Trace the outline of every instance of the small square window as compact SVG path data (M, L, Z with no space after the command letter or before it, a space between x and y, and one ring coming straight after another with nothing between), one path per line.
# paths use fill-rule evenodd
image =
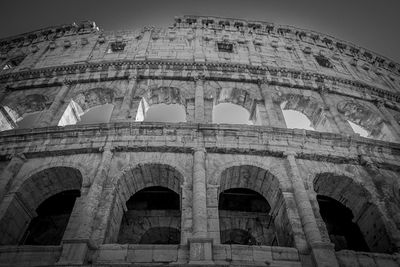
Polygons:
M116 42L114 42L110 43L110 45L107 51L107 53L112 53L119 52L123 51L126 45L126 43L118 41Z
M217 43L219 53L220 52L225 52L232 53L233 51L233 44L231 43L223 42L219 42L221 43Z
M315 56L315 58L318 64L323 67L328 68L333 68L333 66L331 62L330 63L329 59L322 55L319 55Z

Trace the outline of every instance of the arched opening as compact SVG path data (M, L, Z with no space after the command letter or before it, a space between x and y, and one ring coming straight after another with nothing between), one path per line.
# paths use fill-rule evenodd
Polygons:
M220 188L218 207L219 214L220 238L222 244L260 245L275 246L293 246L293 237L290 222L288 219L286 205L281 192L277 178L267 171L261 168L249 165L241 165L227 168L221 174Z
M12 200L9 202L3 202L2 205L8 205L2 207L5 211L3 216L0 220L0 244L5 245L58 245L61 241L63 234L68 222L76 197L79 197L79 193L82 185L82 177L80 172L76 169L68 167L53 167L35 173L16 188L12 189L13 194L9 196Z
M358 251L370 251L366 243L358 225L352 221L354 216L351 210L339 202L331 198L326 196L318 195L317 198L321 216L327 228L332 243L334 243L336 251L344 249L348 249Z
M362 103L358 101L350 100L346 101L340 102L337 106L338 111L344 116L345 120L347 120L355 133L359 133L361 136L385 141L396 141L396 138L393 134L384 120L379 113L379 111L374 111L372 107L369 107L368 103Z
M75 203L76 198L80 196L80 190L67 190L52 196L47 199L42 203L39 206L36 210L37 216L32 219L24 235L19 244L22 245L58 245L61 241Z
M212 123L243 124L252 125L257 123L253 118L255 119L254 112L256 106L256 102L253 96L250 95L248 91L239 88L233 87L227 87L223 88L218 88L216 91L215 101L212 113Z
M172 190L161 186L151 186L143 189L133 195L126 203L127 209L123 215L118 237L118 243L145 244L179 244L180 240L180 196ZM159 241L161 243L155 243Z
M138 110L136 117L136 121L159 122L171 122L175 123L182 122L186 122L186 114L185 107L180 104L168 104L162 103L149 106L143 97L139 105Z
M305 115L300 112L293 110L283 110L282 112L288 129L300 129L311 130L315 131L314 127L311 126L311 123L309 119Z
M1 120L0 125L0 130L20 129L27 128L35 128L40 120L42 112L48 108L48 97L40 94L33 94L25 96L15 96L16 99L11 98L12 94L9 99L4 100L10 103L9 105L0 107L0 116Z
M220 193L219 200L219 204L221 243L223 244L260 245L276 245L276 239L274 226L269 224L273 218L270 214L271 207L263 196L252 190L244 188L231 188ZM241 229L235 228L241 225L246 225L246 229Z
M332 241L335 245L335 250L346 249L386 253L393 253L393 246L387 233L386 227L381 213L375 204L370 202L371 196L368 191L349 177L336 175L331 173L322 173L317 175L314 181L314 189L317 194L317 199L319 206L320 214L326 225L326 229Z
M213 123L217 123L238 124L243 124L252 125L254 124L252 120L250 120L250 113L244 108L238 105L230 103L221 103L213 107L212 119Z
M79 94L73 97L66 108L59 122L58 121L58 126L62 126L78 124L85 124L106 123L110 122L111 117L114 107L113 103L114 97L114 93L111 89L105 88L94 88Z
M308 103L304 101L296 101L298 102L290 101L283 101L280 106L284 117L287 128L294 129L300 129L311 130L315 131L315 128L314 128L312 123L308 117L303 113L305 108L300 106L304 105L308 107ZM306 104L302 103L305 102Z
M333 130L331 122L325 112L323 101L315 97L295 94L290 93L288 94L284 94L280 96L280 106L288 129L289 128L294 128L324 132L330 132Z
M172 122L176 123L181 122L186 122L186 102L181 93L181 91L179 88L166 86L162 86L158 87L155 87L145 91L141 96L143 96L139 104L136 117L136 121L161 122Z

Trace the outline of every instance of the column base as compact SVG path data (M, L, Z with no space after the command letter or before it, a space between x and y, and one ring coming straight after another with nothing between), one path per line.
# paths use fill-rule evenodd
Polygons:
M192 265L214 265L214 263L212 259L212 251L213 239L211 238L190 238L188 239L189 245L189 264Z
M339 266L335 253L334 248L334 244L325 242L315 242L311 244L312 259L313 258L316 267L337 267Z
M62 250L60 258L56 264L54 265L58 266L62 266L81 265L86 263L87 259L87 255L89 251L89 249L93 247L90 243L90 241L88 240L69 240L67 241L63 241L62 248Z

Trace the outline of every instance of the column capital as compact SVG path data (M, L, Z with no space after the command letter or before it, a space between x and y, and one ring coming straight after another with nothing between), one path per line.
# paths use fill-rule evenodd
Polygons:
M207 153L206 149L203 147L194 147L193 150L194 153L199 152Z
M259 86L263 85L267 85L268 84L268 80L265 78L259 78L258 80L257 78L257 83Z
M297 156L297 152L293 151L285 151L284 153L283 151L283 155L286 157L292 156L295 157Z
M116 148L110 145L111 144L107 144L99 148L99 152L104 153L113 153L113 152L115 149Z
M323 95L324 94L330 94L328 93L332 92L331 88L327 87L329 86L323 85L319 87L318 88L319 93Z
M196 82L200 81L204 81L206 77L205 73L203 72L197 72L193 77L194 81Z
M11 160L14 159L21 159L22 161L26 161L26 157L24 153L13 153L15 154L11 154L7 155L7 159Z
M77 83L77 81L75 80L70 79L66 78L65 78L62 83L63 83L63 85L70 87Z

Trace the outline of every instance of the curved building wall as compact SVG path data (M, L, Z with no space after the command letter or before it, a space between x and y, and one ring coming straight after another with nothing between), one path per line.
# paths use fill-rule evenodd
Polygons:
M92 22L52 27L0 40L0 266L38 266L68 265L117 266L126 264L167 265L205 264L275 266L398 266L400 243L400 65L373 52L324 34L263 22L208 17L185 16L175 18L174 24L164 29L147 27L137 31L103 32ZM234 104L246 110L251 125L213 123L213 108L222 103ZM147 111L161 104L180 107L184 112L184 121L176 123L146 121ZM287 128L284 110L298 111L307 117L315 131ZM70 190L81 190L74 200L72 210L45 201L54 195L67 197ZM47 237L66 228L59 245L46 245ZM362 126L368 134L367 139L355 133L349 122ZM221 193L229 200L221 204ZM31 227L32 220L44 223ZM172 205L178 198L180 206Z

